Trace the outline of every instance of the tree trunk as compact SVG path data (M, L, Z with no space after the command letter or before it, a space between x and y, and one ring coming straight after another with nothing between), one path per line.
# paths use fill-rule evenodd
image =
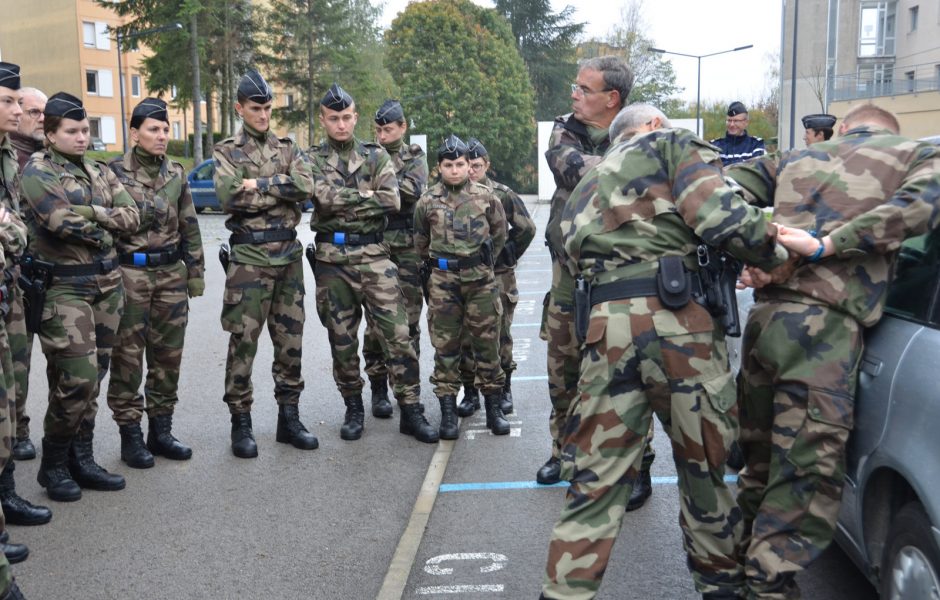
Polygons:
M213 90L210 86L206 93L206 101L207 113L206 117L207 123L206 139L207 150L214 148L214 134L215 124L213 100L214 97Z
M314 41L312 31L307 39L307 62L306 69L308 73L306 97L308 124L308 133L307 146L311 148L314 144L315 110L317 108L317 104L315 100L315 83L313 75L314 67ZM313 23L316 16L314 2L311 0L308 3L308 15L309 23Z
M190 18L190 46L193 74L193 130L194 134L193 151L194 164L202 163L203 157L202 130L200 65L198 47L198 35L197 16L194 12Z

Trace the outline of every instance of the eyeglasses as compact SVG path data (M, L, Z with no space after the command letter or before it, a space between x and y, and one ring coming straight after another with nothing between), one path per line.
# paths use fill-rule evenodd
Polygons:
M592 90L582 85L575 83L571 83L571 90L574 95L582 97L594 94L615 91L611 88L607 88L600 90Z
M478 164L470 163L468 168L472 171L484 170L485 168L485 164Z
M745 118L739 119L728 118L726 119L726 123L730 125L732 124L736 125L740 125L744 124L748 122L748 118L746 116Z
M30 117L30 118L37 119L43 114L43 111L39 109L29 109L25 111L24 111L26 115Z

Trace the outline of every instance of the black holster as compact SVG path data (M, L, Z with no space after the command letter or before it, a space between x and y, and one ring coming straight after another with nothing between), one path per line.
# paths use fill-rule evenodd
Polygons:
M743 267L742 263L728 254L719 250L702 244L697 249L697 254L699 265L699 275L701 279L704 295L704 304L712 316L718 320L726 335L732 337L740 337L742 333L738 311L736 295L736 282Z
M305 256L311 268L312 272L316 275L316 266L317 262L316 257L316 245L313 243L311 243L306 246L305 251Z
M53 264L37 260L31 256L26 256L21 263L21 269L18 284L23 292L23 298L26 328L29 333L36 334L40 329L46 294L52 279Z
M580 344L584 344L586 337L590 321L591 303L591 285L581 277L578 277L575 282L574 303L574 327L576 339Z
M426 303L429 303L429 282L432 268L428 261L423 261L419 268L419 276L423 294Z
M220 245L218 257L224 271L227 275L228 268L231 261L231 253L229 245L227 243L223 243Z
M480 252L482 259L482 263L492 268L495 266L495 259L493 251L493 242L491 238L482 243Z

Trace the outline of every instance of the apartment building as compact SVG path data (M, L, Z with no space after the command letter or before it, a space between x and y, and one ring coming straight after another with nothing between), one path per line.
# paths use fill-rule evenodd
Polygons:
M118 56L115 38L110 28L120 24L121 20L113 11L90 0L9 0L4 7L4 17L0 22L0 55L4 59L21 65L23 85L39 88L48 94L65 91L82 99L89 117L93 137L101 140L109 150L122 150L121 93L124 98L124 117L128 123L133 108L141 99L150 95L140 69L147 48L121 52L122 73L118 74ZM170 109L171 139L181 140L193 131L192 114ZM171 103L172 95L163 98ZM205 102L201 112L205 116Z
M784 0L784 23L782 42L780 133L781 147L800 146L802 134L801 116L811 113L828 112L840 117L857 104L871 102L897 114L904 135L915 138L940 134L940 0ZM795 133L790 137L791 122Z

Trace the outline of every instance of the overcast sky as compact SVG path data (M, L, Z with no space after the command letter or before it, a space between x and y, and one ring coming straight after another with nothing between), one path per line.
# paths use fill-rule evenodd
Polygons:
M781 10L781 0L646 0L643 4L643 16L649 27L647 34L658 48L693 55L702 55L752 44L752 49L701 59L701 100L740 100L747 104L759 97L768 86L767 73L772 59L779 62ZM585 33L587 37L602 37L609 31L611 24L619 21L623 0L551 0L556 12L569 4L576 8L576 20L586 22ZM685 99L695 101L697 59L665 55L672 63L677 76L677 82L684 90L681 95ZM386 0L383 26L387 27L399 12L405 8L410 0ZM483 6L493 7L491 0L472 0Z

